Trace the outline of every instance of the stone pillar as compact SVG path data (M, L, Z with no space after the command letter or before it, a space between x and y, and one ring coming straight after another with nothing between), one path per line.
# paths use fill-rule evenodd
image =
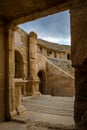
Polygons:
M75 69L75 98L74 113L74 117L76 125L77 130L86 130L87 128L87 66L84 70L84 62L87 63L87 62L85 62L87 59L87 1L83 0L82 1L78 0L71 0L69 4L70 4L70 11L71 27L71 52L72 64Z
M15 93L14 78L14 43L13 45L14 41L14 28L16 28L12 25L9 24L11 23L5 23L5 40L4 38L5 42L5 76L6 92L6 104L7 102L6 107L6 111L7 119L11 119L11 118L15 113L16 115L15 102Z
M83 65L76 68L75 69L75 97L74 112L74 117L77 129L78 130L86 130L87 128L87 60L85 66L83 63Z
M32 32L29 34L29 84L28 82L29 90L29 95L39 95L40 94L39 89L39 77L37 75L37 37L36 33Z
M4 120L5 120L5 111L6 109L5 104L6 106L5 95L6 91L5 90L6 87L5 82L5 50L4 37L5 39L4 32L4 23L3 19L0 19L0 122Z

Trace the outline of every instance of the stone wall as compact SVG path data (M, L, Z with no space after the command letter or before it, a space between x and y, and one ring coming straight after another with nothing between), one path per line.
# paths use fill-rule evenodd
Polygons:
M48 59L44 56L38 53L38 54L37 58L38 57L37 61L38 67L38 71L37 74L40 70L44 70L42 71L46 72L46 59Z
M0 121L3 121L5 118L5 92L6 94L5 87L5 73L4 75L5 71L5 53L4 40L4 30L3 26L4 26L2 21L0 21Z
M52 95L51 94L55 96L73 96L74 94L74 79L69 76L69 75L65 73L67 72L62 72L65 70L60 70L60 65L59 68L53 63L50 61L49 63L47 58L50 57L54 58L55 56L55 51L52 51L52 52L49 57L47 54L47 49L38 45L37 56L37 77L39 72L45 73L44 74L44 78L43 76L44 83L44 87L43 85L44 89L43 87L44 91L43 94L48 94ZM27 79L29 75L28 73L29 71L29 65L27 65L31 63L29 63L28 44L28 34L26 33L22 30L18 28L15 32L14 39L14 41L15 45L14 50L16 50L20 53L23 58L23 65L24 63L23 71L24 79ZM60 59L66 58L66 53L64 53L56 52L57 58L62 58ZM62 63L58 64L61 65L61 64ZM40 86L39 87L40 89Z
M73 75L74 74L70 75L72 73L70 72L70 74L65 71L59 67L57 66L53 63L51 61L49 62L47 58L44 56L40 54L38 54L38 72L41 70L45 72L46 76L46 81L45 81L46 83L44 87L45 89L45 93L43 94L47 94L55 96L74 96L74 79L72 75ZM68 70L69 71L71 71L72 70L72 72L74 72L72 69ZM59 65L60 67L61 63L61 61Z
M47 94L50 94L54 96L74 96L74 78L70 75L58 67L53 64L53 63L48 61L47 64Z
M56 54L56 58L58 58L62 59L67 60L67 54L66 53L58 52Z
M54 64L60 68L64 71L68 73L69 74L74 77L74 71L75 73L74 69L75 70L71 65L71 61L69 60L62 60L58 58L59 59L55 58L48 58L48 60L52 62Z
M45 83L41 83L43 88L42 87L43 91L43 94L46 94L47 86L47 78L46 65L46 59L48 59L44 56L38 53L38 54L37 58L38 56L37 61L38 70L37 74L38 76L39 72L42 72L42 77L43 75L42 79L43 81ZM40 84L39 82L39 91L40 89ZM40 80L40 77L39 78ZM40 83L41 81L42 82L41 80Z
M14 46L15 44L14 49L14 54L16 50L17 51L18 51L22 57L23 59L23 77L22 78L26 79L28 76L28 34L26 33L22 30L18 28L16 32L15 30L14 37Z
M47 57L54 58L59 58L65 60L70 60L68 59L67 58L67 54L72 54L66 50L66 52L59 52L54 50L50 50L46 48L45 49L42 45L42 47L38 45L38 53L39 53ZM50 44L50 43L49 42L49 44Z

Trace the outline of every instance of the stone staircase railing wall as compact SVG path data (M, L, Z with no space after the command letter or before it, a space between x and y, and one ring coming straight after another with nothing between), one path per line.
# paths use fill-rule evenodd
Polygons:
M63 70L59 67L52 63L51 61L47 60L47 94L50 94L54 96L74 96L74 83L75 85L74 81L74 77L69 74Z
M48 60L54 64L59 67L66 72L71 75L74 76L74 69L71 64L71 60L64 60L57 58L48 58Z

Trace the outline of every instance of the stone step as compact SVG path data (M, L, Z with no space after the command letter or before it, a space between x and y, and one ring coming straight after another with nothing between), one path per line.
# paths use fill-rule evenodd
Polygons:
M21 115L17 115L13 117L13 121L17 123L19 123L26 124L27 126L27 130L75 130L75 127L72 117L65 116L55 115L48 114L35 112L30 111L26 113L22 113Z

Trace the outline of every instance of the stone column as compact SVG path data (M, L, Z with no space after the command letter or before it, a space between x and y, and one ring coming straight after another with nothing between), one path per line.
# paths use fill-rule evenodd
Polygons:
M16 114L15 103L15 93L14 78L14 43L13 45L14 41L14 30L15 26L11 25L9 24L11 23L5 23L5 42L4 40L5 44L5 76L6 92L6 104L7 102L6 107L6 111L7 119L11 119L12 116Z
M75 69L75 98L74 113L74 117L76 125L76 128L79 130L86 130L87 128L87 66L84 70L84 65L86 66L87 64L87 32L87 1L83 0L82 1L78 0L71 0L70 3L70 11L71 27L71 52L72 64Z
M39 77L37 75L37 37L36 33L32 32L30 32L29 37L29 81L28 85L29 87L29 95L39 95L40 94L39 89Z

